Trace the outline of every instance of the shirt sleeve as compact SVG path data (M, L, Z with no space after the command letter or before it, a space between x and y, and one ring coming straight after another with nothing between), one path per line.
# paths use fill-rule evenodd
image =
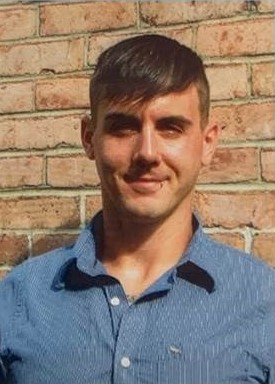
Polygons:
M275 305L273 308L272 314L270 314L270 318L268 321L268 325L267 329L270 329L267 332L270 338L270 342L266 353L267 360L267 364L269 371L269 379L268 384L275 384Z
M272 276L269 293L270 293L267 307L267 311L265 319L264 326L265 345L266 347L264 352L265 360L265 364L268 368L268 379L267 384L275 384L275 271Z
M275 384L275 349L274 347L272 351L270 351L270 353L271 365L269 375L269 379L268 384ZM275 333L275 330L274 331Z
M0 384L3 384L7 383L8 365L9 356L11 352L12 339L15 333L14 324L15 316L18 309L19 287L19 282L17 268L16 268L7 275L4 279L0 281Z

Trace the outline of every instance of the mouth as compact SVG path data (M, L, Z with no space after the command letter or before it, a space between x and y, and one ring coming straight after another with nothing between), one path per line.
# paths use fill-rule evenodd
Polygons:
M150 194L155 193L161 190L163 187L166 178L160 177L148 177L144 176L142 177L133 178L129 177L125 177L125 180L128 185L136 192L142 194Z

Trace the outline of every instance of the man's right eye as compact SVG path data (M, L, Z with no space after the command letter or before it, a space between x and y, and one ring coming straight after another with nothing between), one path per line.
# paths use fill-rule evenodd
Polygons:
M126 122L114 122L110 124L108 124L105 128L107 133L114 136L121 137L132 135L136 132L137 132L137 127L133 126L133 125Z

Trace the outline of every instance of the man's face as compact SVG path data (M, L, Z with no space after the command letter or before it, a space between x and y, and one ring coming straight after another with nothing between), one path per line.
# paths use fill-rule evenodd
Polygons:
M103 202L104 207L120 215L133 219L147 221L156 221L167 217L179 210L191 209L191 201L190 197L202 165L206 165L210 162L216 142L217 134L217 127L207 127L202 130L200 124L199 101L196 86L192 85L182 92L157 97L143 104L133 103L102 104L99 108L96 128L90 134L87 127L82 129L82 138L86 152L91 159L95 159L97 168L101 182Z

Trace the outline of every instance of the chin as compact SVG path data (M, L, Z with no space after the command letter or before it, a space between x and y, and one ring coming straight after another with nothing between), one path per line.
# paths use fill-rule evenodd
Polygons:
M133 221L147 223L151 223L160 221L165 218L171 214L172 209L164 208L160 209L160 204L156 204L156 206L148 201L148 204L139 204L136 201L135 204L125 204L122 208L122 205L119 210L121 215L127 217Z

